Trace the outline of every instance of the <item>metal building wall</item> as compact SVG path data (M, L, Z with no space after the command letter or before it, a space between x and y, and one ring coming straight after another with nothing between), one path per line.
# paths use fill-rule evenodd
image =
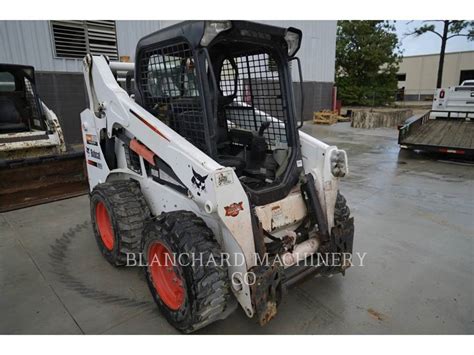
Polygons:
M38 71L81 72L81 59L73 59L55 58L52 43L49 21L41 20L39 21L0 21L0 63L6 63L32 65Z
M303 83L302 88L304 95L303 120L312 120L313 112L325 109L331 109L333 98L332 92L334 84L335 74L335 58L337 21L260 21L269 24L282 27L292 27L299 28L303 33L302 41L298 56L301 60L303 76ZM298 112L300 111L300 107L301 87L299 83L299 76L296 65L292 65L292 73L296 103Z
M49 21L0 21L0 63L22 64L34 66L36 73L36 84L39 95L46 105L57 114L64 132L66 144L69 146L81 143L80 124L79 114L87 106L87 97L82 72L82 59L55 58L53 48Z
M55 58L52 43L49 21L0 21L0 62L5 63L27 64L32 65L39 71L81 72L81 59L73 59ZM303 40L299 55L302 61L304 81L334 82L335 61L336 21L259 21L277 26L286 27L297 27L303 31ZM136 43L143 36L180 21L116 21L117 36L119 55L134 57ZM298 77L295 68L293 74L295 81Z
M162 28L164 21L138 21L132 20L130 21L122 20L120 21L116 21L116 27L118 51L120 56L129 56L133 62L134 61L135 51L136 46L138 41L143 37Z
M431 99L435 91L436 85L437 75L439 60L439 54L407 56L402 59L398 73L406 75L406 80L397 82L399 87L405 87L405 100L416 100ZM461 70L474 70L474 51L465 51L459 52L446 53L445 58L442 82L442 86L446 87L459 85Z
M335 76L335 63L336 33L337 21L286 21L276 20L274 21L258 21L261 22L282 27L294 27L303 31L303 37L301 47L297 56L301 59L303 75L303 81L334 82ZM298 75L297 68L293 67L292 75L294 81L298 81Z
M82 74L82 59L55 58L50 25L49 21L41 20L39 21L0 21L0 63L24 64L34 66L37 73L37 85L40 96L47 105L57 113L65 132L66 141L69 145L81 143L79 120L80 113L87 105L87 99ZM302 46L298 55L301 59L303 72L303 91L305 95L304 119L311 119L313 111L330 108L332 103L332 88L334 80L335 67L336 21L259 21L277 26L300 28L303 32ZM116 21L117 44L120 56L129 56L133 62L136 44L141 37L165 27L175 24L180 21L160 21ZM301 93L296 65L292 73L297 104Z

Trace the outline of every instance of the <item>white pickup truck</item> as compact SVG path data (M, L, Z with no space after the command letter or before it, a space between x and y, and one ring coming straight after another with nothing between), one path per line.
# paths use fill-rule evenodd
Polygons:
M437 89L436 93L433 100L432 113L435 117L461 117L474 118L474 80L464 80L459 87L457 86L446 88Z

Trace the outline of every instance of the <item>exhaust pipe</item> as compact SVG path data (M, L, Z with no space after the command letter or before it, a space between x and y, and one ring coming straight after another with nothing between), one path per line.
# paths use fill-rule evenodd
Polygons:
M318 249L319 245L319 241L315 238L311 238L295 246L292 252L288 252L282 255L281 259L283 263L284 268L287 268L305 259L309 256L315 253Z

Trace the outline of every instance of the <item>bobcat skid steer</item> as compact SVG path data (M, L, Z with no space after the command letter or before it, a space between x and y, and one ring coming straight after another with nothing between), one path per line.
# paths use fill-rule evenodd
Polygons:
M36 91L34 67L30 66L10 64L0 64L0 212L31 206L37 204L74 196L87 192L85 173L83 166L84 156L82 150L78 152L66 152L66 146L63 133L57 117L41 100Z
M263 325L273 318L286 288L309 275L344 273L350 265L354 228L345 199L338 192L338 180L348 172L346 153L299 131L302 117L296 113L289 62L293 62L300 68L296 54L300 45L302 32L294 28L285 29L246 21L192 21L180 23L144 37L138 42L134 64L111 63L104 57L88 55L84 60L84 71L91 107L82 112L81 117L90 188L91 215L96 241L104 257L114 265L144 265L151 294L161 311L172 325L183 332L192 332L216 320L225 318L239 303L247 315ZM134 93L130 95L117 84L117 73L134 71ZM339 256L341 263L316 262Z

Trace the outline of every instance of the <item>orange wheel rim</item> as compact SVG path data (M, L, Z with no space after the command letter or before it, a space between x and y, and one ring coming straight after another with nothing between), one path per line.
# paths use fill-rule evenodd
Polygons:
M114 234L112 224L106 207L104 203L100 201L96 206L96 219L97 225L101 239L103 243L107 250L111 251L114 246Z
M158 242L151 245L148 252L148 268L151 275L153 285L160 298L167 307L173 310L178 310L184 302L185 295L185 291L181 277L176 272L173 263L173 254L161 243Z

